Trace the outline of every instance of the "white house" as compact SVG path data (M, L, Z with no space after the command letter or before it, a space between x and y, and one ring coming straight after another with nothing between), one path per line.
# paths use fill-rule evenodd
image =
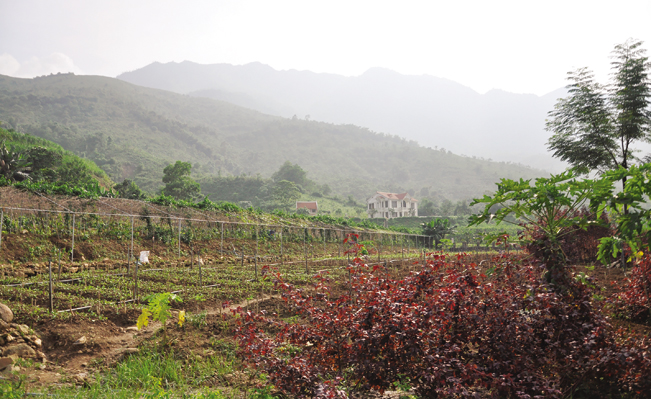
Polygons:
M407 193L394 193L380 192L378 191L367 200L367 212L370 218L391 218L413 216L418 216L418 200L412 197Z

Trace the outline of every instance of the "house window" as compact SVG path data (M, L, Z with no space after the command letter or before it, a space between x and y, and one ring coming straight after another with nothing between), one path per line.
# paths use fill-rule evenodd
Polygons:
M393 208L397 208L398 205L396 204L399 202L395 201L392 201L392 206Z
M411 203L411 208L414 209L415 209L415 203Z
M369 203L368 205L368 209L374 209L374 205L376 204L373 203Z
M403 216L403 212L400 212L399 215L401 218Z
M407 201L402 201L402 207L405 208L407 207L406 202Z
M384 201L384 202L385 205L384 205L387 209L389 206L389 201Z

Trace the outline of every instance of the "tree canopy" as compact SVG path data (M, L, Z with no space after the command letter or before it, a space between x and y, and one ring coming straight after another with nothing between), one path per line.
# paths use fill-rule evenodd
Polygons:
M171 196L177 199L186 200L192 200L196 199L200 196L201 190L200 185L190 177L191 170L192 166L189 162L177 161L175 164L170 164L164 168L162 181L166 184L161 192L165 195Z
M546 123L546 129L554 134L547 143L554 156L566 161L578 172L585 173L595 170L601 172L619 167L628 168L635 159L633 145L637 141L650 141L651 116L649 108L651 93L648 76L649 63L641 42L630 40L615 47L612 54L612 80L609 86L603 86L594 80L594 74L586 67L568 73L571 84L567 86L569 93L569 97L559 100Z

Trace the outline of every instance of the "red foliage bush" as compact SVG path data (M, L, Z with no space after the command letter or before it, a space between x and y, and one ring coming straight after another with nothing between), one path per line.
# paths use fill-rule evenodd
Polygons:
M578 227L571 228L566 231L561 240L560 245L568 263L573 264L589 264L597 261L598 246L602 237L609 237L613 235L613 231L610 225L608 218L604 212L599 221L601 223L595 223L591 225L585 230ZM527 251L539 260L543 260L550 256L548 252L550 247L549 238L545 236L542 230L536 226L532 225L525 225L523 233L526 238L531 242L524 247ZM589 221L597 222L596 216L583 208L583 210L567 213L559 212L556 218L566 217L570 218L581 217L586 217ZM544 223L542 220L538 223Z
M591 306L592 289L578 282L563 294L539 281L540 269L504 255L494 260L501 265L489 276L480 273L474 264L464 264L462 255L449 261L443 255L431 254L430 259L420 272L411 274L400 281L388 279L382 268L369 269L358 257L349 268L351 275L351 295L329 298L328 279L324 276L315 276L315 295L284 283L280 274L274 274L284 298L304 320L298 323L288 323L268 315L241 311L237 333L242 355L252 364L268 373L272 383L286 393L299 397L346 397L348 391L385 391L395 382L408 381L422 397L509 397L532 398L563 397L573 393L576 398L583 391L587 397L610 397L625 392L651 392L651 362L646 341L631 338L612 331L608 323ZM270 327L278 333L270 335L262 330Z
M644 322L648 321L651 317L651 256L647 253L633 266L631 273L623 289L619 292L611 297L611 301L615 306L615 311L617 314L633 321Z

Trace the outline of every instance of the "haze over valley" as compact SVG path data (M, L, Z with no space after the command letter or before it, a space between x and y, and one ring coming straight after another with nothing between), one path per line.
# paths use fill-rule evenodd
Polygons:
M548 112L553 109L556 100L567 93L563 87L543 96L510 93L495 89L482 94L451 80L425 75L405 75L383 68L371 68L359 76L349 77L340 75L291 70L279 71L260 63L241 65L220 64L204 65L186 61L179 63L154 63L139 69L119 75L118 79L139 85L202 97L218 99L269 114L290 118L309 119L339 124L352 124L415 141L426 147L447 149L453 153L501 161L509 161L555 172L565 168L562 163L552 158L546 147L548 132L544 131L544 123Z

